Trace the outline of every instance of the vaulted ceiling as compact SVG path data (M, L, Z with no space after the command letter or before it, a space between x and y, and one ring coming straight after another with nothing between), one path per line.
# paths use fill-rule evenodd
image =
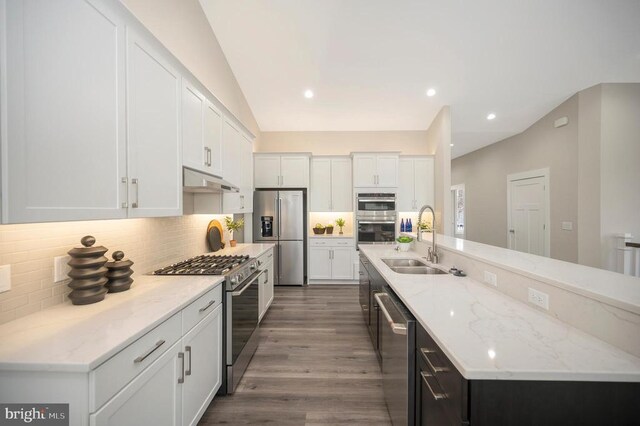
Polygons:
M262 131L425 130L443 105L451 105L455 157L521 132L563 101L578 91L599 83L640 81L640 0L484 0L199 0ZM309 88L315 96L309 100L302 95ZM425 96L428 88L436 88L436 96ZM490 112L497 114L494 120L485 119Z

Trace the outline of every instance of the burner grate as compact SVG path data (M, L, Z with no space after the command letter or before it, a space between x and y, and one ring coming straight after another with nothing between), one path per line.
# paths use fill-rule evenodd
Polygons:
M159 275L223 275L238 266L250 260L248 255L201 255L155 270L152 274Z

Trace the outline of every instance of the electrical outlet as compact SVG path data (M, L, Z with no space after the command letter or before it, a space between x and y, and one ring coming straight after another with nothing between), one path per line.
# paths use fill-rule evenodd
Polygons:
M71 260L70 256L66 255L64 256L60 256L54 257L54 282L60 282L68 279L68 273L71 269L67 263Z
M528 298L529 302L533 304L546 310L549 310L549 297L546 293L536 290L532 288L528 288Z
M0 293L3 292L11 290L11 265L4 265L0 266Z
M497 287L497 275L493 273L486 271L484 271L484 282L495 287Z

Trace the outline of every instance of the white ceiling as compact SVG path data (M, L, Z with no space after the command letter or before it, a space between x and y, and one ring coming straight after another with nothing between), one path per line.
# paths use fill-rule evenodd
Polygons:
M640 0L484 0L200 0L205 12L262 131L415 130L426 129L442 105L451 105L455 157L521 132L575 92L602 82L640 81ZM315 93L313 100L304 99L303 92L310 87ZM432 86L438 94L430 99L424 93ZM494 121L485 120L489 111L498 114Z

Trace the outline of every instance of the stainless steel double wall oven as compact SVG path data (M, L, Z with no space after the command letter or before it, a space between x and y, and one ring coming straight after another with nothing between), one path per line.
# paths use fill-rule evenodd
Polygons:
M396 193L368 193L358 193L356 198L357 210L356 214L357 230L357 244L371 244L392 243L395 241L396 223Z

